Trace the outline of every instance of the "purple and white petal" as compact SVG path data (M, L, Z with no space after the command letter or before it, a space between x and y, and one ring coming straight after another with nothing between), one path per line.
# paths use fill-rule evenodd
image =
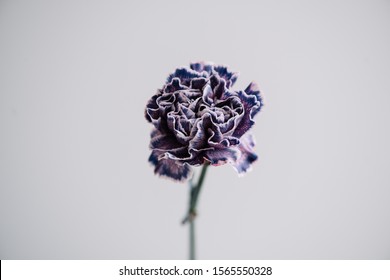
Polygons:
M152 134L151 132L151 137L150 148L153 150L166 151L170 151L170 150L182 147L182 144L176 140L176 138L168 134L166 134L159 130L153 130Z
M153 150L149 158L149 162L155 166L154 171L155 174L173 179L177 181L183 181L191 178L192 174L192 170L188 163L179 164L181 162L168 158L160 158L161 152Z
M238 137L240 137L246 133L252 126L255 122L254 123L253 117L259 112L261 107L261 103L258 99L256 95L248 94L243 91L239 91L237 94L239 97L243 105L244 111L244 113L233 134L233 136Z
M200 73L205 72L209 75L212 73L213 69L213 63L201 62L197 62L195 63L191 63L190 66L191 69Z
M229 88L233 86L237 79L239 75L237 72L230 72L226 66L216 66L215 65L214 70L222 79L226 81L226 87Z
M254 110L252 110L252 117L253 119L254 115L258 113L261 109L264 104L263 98L261 94L261 92L257 83L252 81L244 91L249 95L251 95L255 96L260 103L260 106L256 107L256 109Z
M236 148L226 148L222 149L217 149L209 150L205 152L205 159L212 165L217 166L222 165L226 163L228 163L232 164L237 161L237 160L240 156L240 151Z
M182 90L188 89L189 88L185 86L180 83L180 79L176 77L172 79L171 82L167 83L164 87L163 89L164 93L173 93L177 91Z
M178 78L180 81L182 85L184 85L188 86L191 84L191 80L195 78L205 77L206 75L190 69L186 68L180 68L175 71L175 72L168 76L167 81L167 83L170 83L174 78Z
M255 154L254 150L255 142L253 136L250 134L246 134L240 138L240 145L238 145L238 149L240 150L240 157L233 163L232 164L233 166L239 174L242 174L250 170L251 168L252 163L257 160L258 156Z

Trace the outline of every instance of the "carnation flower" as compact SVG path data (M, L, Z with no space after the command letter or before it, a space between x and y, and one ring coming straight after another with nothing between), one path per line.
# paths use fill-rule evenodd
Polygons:
M182 181L190 178L192 174L192 166L197 166L205 164L214 165L231 164L240 175L250 169L251 164L258 158L253 149L255 144L252 135L248 133L254 122L253 118L260 110L263 104L259 88L255 82L250 83L245 90L234 91L232 87L237 79L239 73L231 72L226 66L217 66L210 63L199 62L190 64L190 68L179 68L167 78L166 84L148 101L145 112L145 118L155 126L151 134L150 146L152 150L149 160L155 167L156 174Z

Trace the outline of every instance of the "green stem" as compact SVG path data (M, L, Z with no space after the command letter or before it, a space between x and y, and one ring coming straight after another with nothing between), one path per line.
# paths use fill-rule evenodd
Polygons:
M189 221L190 225L190 249L189 258L190 260L194 260L196 259L195 250L195 226L196 208L200 191L204 181L207 169L209 165L208 164L204 164L201 171L197 184L194 186L191 181L190 184L190 198L189 209L188 214L183 223Z
M195 221L192 219L190 219L189 224L190 222L189 228L190 226L190 245L189 260L194 260L196 259L195 248Z
M208 164L204 164L201 171L197 185L191 189L191 196L189 213L191 214L195 214L196 216L196 207L198 199L199 194L204 181L207 169L209 165Z

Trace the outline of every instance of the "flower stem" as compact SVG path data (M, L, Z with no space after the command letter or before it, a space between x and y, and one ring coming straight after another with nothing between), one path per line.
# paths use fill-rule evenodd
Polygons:
M195 240L196 242L195 235L195 226L196 208L199 195L202 186L204 181L207 169L209 165L210 164L204 164L201 171L197 184L195 185L192 184L192 180L190 183L190 198L189 209L187 217L184 219L183 223L189 221L190 225L189 224L190 230L190 249L189 258L190 260L194 260L196 259L195 250Z
M195 222L192 218L189 222L190 223L189 228L190 226L190 247L189 256L189 260L194 260L196 259L195 246Z

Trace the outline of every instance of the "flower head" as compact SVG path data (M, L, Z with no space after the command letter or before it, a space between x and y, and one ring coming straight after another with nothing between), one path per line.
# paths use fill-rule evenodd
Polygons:
M196 166L204 164L219 165L229 163L240 173L246 172L257 158L253 150L254 140L251 134L247 133L254 123L253 118L261 109L263 102L257 84L253 82L243 91L236 91L231 89L238 77L238 73L232 72L225 66L216 66L211 63L198 62L190 64L190 68L179 68L167 78L166 84L148 101L145 112L145 118L155 126L151 134L150 148L153 150L148 160L155 166L155 173L178 180L189 179L192 173L191 166Z

